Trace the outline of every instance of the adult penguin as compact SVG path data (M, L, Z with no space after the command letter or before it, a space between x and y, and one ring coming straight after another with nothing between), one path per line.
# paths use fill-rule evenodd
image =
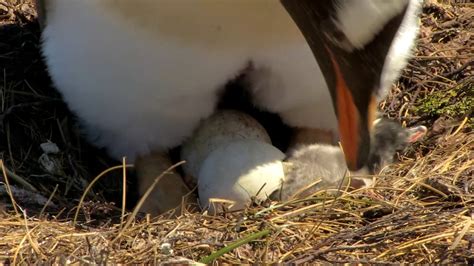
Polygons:
M297 128L316 128L330 130L340 135L350 170L359 170L366 164L369 147L369 129L378 99L382 98L407 61L417 33L420 4L417 0L314 1L274 0L200 0L186 1L164 0L69 0L37 0L42 31L42 51L54 85L60 92L71 110L76 113L89 140L98 146L105 147L114 158L121 159L123 155L136 163L139 179L139 189L143 195L158 173L171 165L166 152L171 148L180 145L192 132L199 122L214 112L220 91L229 80L245 72L254 104L261 109L279 114L287 125ZM176 174L164 176L141 210L158 214L179 205L187 189L180 177ZM159 165L158 170L148 170L151 164Z

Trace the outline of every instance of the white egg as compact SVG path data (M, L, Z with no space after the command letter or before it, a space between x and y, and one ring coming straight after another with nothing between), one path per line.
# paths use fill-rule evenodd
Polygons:
M222 145L238 140L251 139L266 143L271 143L270 138L265 129L252 117L242 112L230 110L225 110L218 112L202 122L191 137L182 147L181 154L181 159L187 161L183 166L185 174L192 177L196 181L202 163L213 150Z
M280 188L281 183L284 179L284 171L282 161L286 155L270 144L256 140L237 140L230 143L224 144L218 147L211 152L204 161L199 172L198 187L200 201L201 205L205 210L207 207L210 213L214 213L216 209L215 199L222 199L234 201L234 203L230 210L242 209L251 202L251 198L254 197L258 200L263 200L274 191Z

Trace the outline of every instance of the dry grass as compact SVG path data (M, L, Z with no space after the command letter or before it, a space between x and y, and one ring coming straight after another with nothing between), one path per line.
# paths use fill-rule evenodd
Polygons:
M381 106L386 115L408 124L426 124L431 129L428 137L399 156L400 162L384 169L376 179L375 188L343 193L335 198L322 192L304 200L283 203L269 202L243 211L214 216L187 212L177 219L164 216L156 218L121 216L121 210L106 200L121 199L121 178L120 166L95 186L80 209L78 223L72 224L78 200L93 177L114 164L121 165L84 143L74 123L74 119L51 86L38 52L38 28L29 1L0 1L0 131L0 157L6 166L2 181L10 186L0 186L0 195L5 197L6 206L0 217L0 262L14 263L53 262L63 264L67 262L88 263L150 263L182 258L198 261L224 248L217 260L222 263L288 262L402 263L474 263L474 176L473 100L474 8L468 4L443 5L427 2L421 21L423 26L416 55L387 99ZM37 160L44 154L39 145L50 140L59 146L60 152L47 155L54 167L47 171ZM9 188L17 205L11 204Z

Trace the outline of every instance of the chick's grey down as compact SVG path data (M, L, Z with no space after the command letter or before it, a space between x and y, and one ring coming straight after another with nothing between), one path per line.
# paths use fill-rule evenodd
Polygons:
M340 147L326 144L318 144L306 145L296 146L290 153L286 161L292 165L289 172L287 171L284 182L279 190L273 193L272 198L276 199L287 200L302 191L298 196L302 197L310 195L322 189L314 183L321 179L327 187L338 188L344 178L348 173L344 158L344 155ZM406 148L409 144L417 141L423 137L427 132L427 128L423 126L416 126L408 128L403 128L399 123L385 119L378 119L374 123L371 139L372 144L370 149L367 173L358 173L363 175L361 181L365 183L364 179L366 174L375 174L385 166L393 162L396 152L401 151Z

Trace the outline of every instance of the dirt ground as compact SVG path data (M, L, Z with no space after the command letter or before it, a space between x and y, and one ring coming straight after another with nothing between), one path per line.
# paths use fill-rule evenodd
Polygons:
M445 3L426 1L420 21L422 26L414 57L385 101L379 106L385 115L406 125L425 125L430 129L427 137L398 156L398 163L384 169L378 178L374 189L346 193L335 198L319 193L307 199L283 203L267 203L262 206L253 206L247 210L214 216L187 212L174 220L165 215L154 219L133 213L121 214L122 172L119 167L104 176L85 196L76 221L74 217L81 197L93 178L113 166L122 164L108 158L104 152L91 146L82 138L73 116L52 86L39 51L40 34L35 12L30 0L0 0L0 157L3 171L0 175L0 202L5 202L0 210L0 263L65 262L90 263L148 263L188 258L193 261L231 263L309 262L332 263L474 263L474 117L474 5L470 3ZM130 211L136 202L133 178L128 178L129 194L127 201ZM8 189L12 191L13 198L17 204L13 204Z

